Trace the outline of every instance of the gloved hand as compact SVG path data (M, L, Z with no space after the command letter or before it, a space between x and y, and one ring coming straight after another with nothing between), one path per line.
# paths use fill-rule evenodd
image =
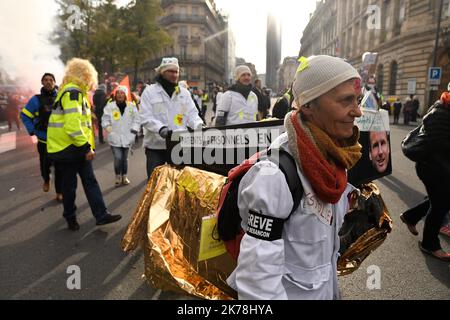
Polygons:
M110 133L112 132L112 126L107 126L106 129L107 132Z
M207 126L205 123L200 123L202 124L198 124L195 129L196 130L201 130L208 127Z
M159 133L162 138L165 139L168 137L171 131L167 128L169 127L164 127L160 129Z

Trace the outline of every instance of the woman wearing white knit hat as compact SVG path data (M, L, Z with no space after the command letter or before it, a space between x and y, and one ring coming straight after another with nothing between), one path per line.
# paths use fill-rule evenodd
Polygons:
M256 95L252 90L252 86L251 81L252 73L249 67L245 65L236 66L235 75L236 84L230 87L228 91L223 94L218 104L216 114L216 126L235 125L253 122L257 122L258 108L258 99Z
M114 168L116 177L114 186L119 187L121 184L129 186L130 182L127 177L128 167L128 155L129 149L135 140L135 137L140 128L139 112L135 104L127 101L128 89L126 86L120 86L116 89L115 100L107 104L107 105L104 109L104 113L102 117L102 126L108 131L108 143L110 144L114 158Z
M241 242L237 268L228 279L228 283L237 290L240 299L339 299L339 292L337 278L337 261L340 241L338 234L348 207L347 195L355 189L347 181L347 171L358 162L361 156L361 147L358 142L359 132L353 121L362 115L357 102L361 92L361 83L359 74L351 65L341 59L328 56L318 56L307 58L302 58L294 81L293 90L298 110L291 112L285 118L286 133L278 138L271 146L272 154L281 149L289 153L295 160L303 189L302 198L298 206L294 206L294 201L284 174L280 170L279 166L268 160L257 162L240 181L238 204L245 234Z

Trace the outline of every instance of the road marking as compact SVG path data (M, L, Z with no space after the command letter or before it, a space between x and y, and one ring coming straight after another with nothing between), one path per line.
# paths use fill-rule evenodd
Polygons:
M15 132L10 132L12 133L8 133L2 134L0 136L0 154L16 149L16 145L17 133Z
M152 300L158 300L162 292L161 288L160 290L159 288L156 293L155 293L151 299Z

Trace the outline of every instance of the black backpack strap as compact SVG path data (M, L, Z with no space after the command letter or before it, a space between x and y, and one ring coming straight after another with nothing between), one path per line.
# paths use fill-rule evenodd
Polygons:
M293 212L295 212L300 204L304 191L300 178L297 172L297 168L295 160L291 154L284 150L278 149L279 156L275 158L269 149L269 155L268 159L278 165L280 169L285 176L287 182L292 196L294 205L292 211L287 219L289 219Z

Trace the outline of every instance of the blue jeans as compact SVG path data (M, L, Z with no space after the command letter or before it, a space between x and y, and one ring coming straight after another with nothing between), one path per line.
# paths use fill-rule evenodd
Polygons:
M87 199L92 212L97 222L98 222L104 219L108 213L103 198L100 188L93 171L92 161L82 160L84 161L70 162L61 162L60 164L63 175L62 183L63 203L64 210L63 217L67 220L72 220L76 218L75 212L76 208L75 204L77 184L77 173L80 176Z
M118 175L126 175L128 170L128 156L129 148L115 147L111 147L113 153L114 159L114 166L115 174Z
M146 148L145 150L147 161L147 172L148 178L149 180L151 176L154 169L159 166L166 164L168 162L167 151L168 150L160 150L150 149Z

